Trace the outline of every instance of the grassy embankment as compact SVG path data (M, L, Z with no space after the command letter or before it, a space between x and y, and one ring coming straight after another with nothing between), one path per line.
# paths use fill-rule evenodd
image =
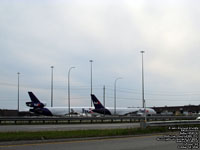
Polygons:
M66 131L50 131L30 132L0 132L0 141L10 141L29 140L35 140L54 139L59 139L76 138L95 137L115 136L134 135L147 134L158 133L171 132L173 131L171 130L169 130L169 127L149 127L145 129L140 128L120 129L115 129L95 130L86 130ZM198 127L198 129L200 129L200 125L190 125L190 127ZM189 127L187 126L181 126L184 127ZM172 130L175 131L177 131L178 130Z
M94 137L113 136L133 135L145 134L152 133L168 132L169 131L167 127L156 127L152 128L148 128L144 129L139 128L123 129L114 129L96 130L86 130L68 131L49 131L31 132L1 132L0 135L0 141L11 141L28 140L32 140L51 139L56 139L75 138Z

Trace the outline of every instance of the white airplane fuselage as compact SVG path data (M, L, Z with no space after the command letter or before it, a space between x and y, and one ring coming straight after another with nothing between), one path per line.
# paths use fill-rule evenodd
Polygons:
M146 115L153 115L157 113L153 110L154 109L148 108L147 107L145 112L145 108L116 108L116 109L116 113L114 108L113 108L106 107L106 108L92 110L95 112L100 114L104 114L104 110L105 111L107 115L126 115L133 114L140 115L144 115L146 111Z
M59 116L68 115L69 113L69 107L45 107L44 109L50 110L48 111L54 116ZM70 113L73 114L81 114L88 113L94 108L88 107L70 107Z

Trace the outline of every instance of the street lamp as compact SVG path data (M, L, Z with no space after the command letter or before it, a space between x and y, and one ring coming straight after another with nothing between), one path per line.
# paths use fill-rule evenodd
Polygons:
M105 102L105 86L104 84L103 91L103 101L104 109L105 107L106 109ZM105 109L104 110L104 117L105 115Z
M68 111L70 117L70 71L74 68L76 67L71 67L68 72Z
M17 75L18 73L18 113L19 111L19 77L20 73L18 71Z
M51 66L51 107L53 107L53 70L54 66Z
M142 105L144 109L144 112L145 122L147 122L146 107L146 102L144 96L144 68L143 57L143 53L144 55L145 51L140 51L142 55Z
M117 78L116 77L114 84L114 113L116 116L116 84L117 80L122 79L121 77Z
M91 95L92 93L92 66L93 60L88 61L91 63ZM91 108L92 106L92 97L91 99Z
M142 55L142 107L144 108L145 99L144 98L144 71L143 58L143 54L146 52L144 51L140 51Z

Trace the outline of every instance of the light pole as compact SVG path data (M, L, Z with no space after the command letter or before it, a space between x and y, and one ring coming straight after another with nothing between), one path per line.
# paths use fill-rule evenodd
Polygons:
M142 55L142 105L144 109L144 112L145 122L147 122L146 109L146 102L144 96L144 67L143 58L143 54L146 52L144 51L140 51Z
M68 72L68 111L70 117L70 71L74 68L76 67L71 67Z
M91 63L91 95L92 93L92 66L93 60L88 61ZM92 106L92 97L91 99L91 108Z
M103 91L103 102L104 108L107 108L105 106L105 86L104 84ZM104 117L105 115L105 109L104 110Z
M117 80L122 79L121 77L117 78L116 77L114 84L114 113L116 116L116 84Z
M18 113L19 111L19 77L20 73L18 71L17 75L18 73Z
M53 107L53 70L54 66L51 66L51 107Z
M142 107L144 108L145 107L144 102L145 104L144 93L144 70L143 59L143 55L145 51L140 51L142 55Z

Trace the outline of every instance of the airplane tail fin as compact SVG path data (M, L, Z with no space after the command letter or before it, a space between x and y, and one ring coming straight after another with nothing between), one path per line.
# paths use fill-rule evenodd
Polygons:
M93 103L95 107L95 109L104 109L105 108L97 98L95 95L91 94L91 96Z
M29 96L31 100L31 101L36 103L40 102L36 96L31 92L28 92Z
M38 100L38 99L32 92L28 92L29 96L31 100L31 102L26 102L26 105L29 107L39 108L43 108L45 105Z

